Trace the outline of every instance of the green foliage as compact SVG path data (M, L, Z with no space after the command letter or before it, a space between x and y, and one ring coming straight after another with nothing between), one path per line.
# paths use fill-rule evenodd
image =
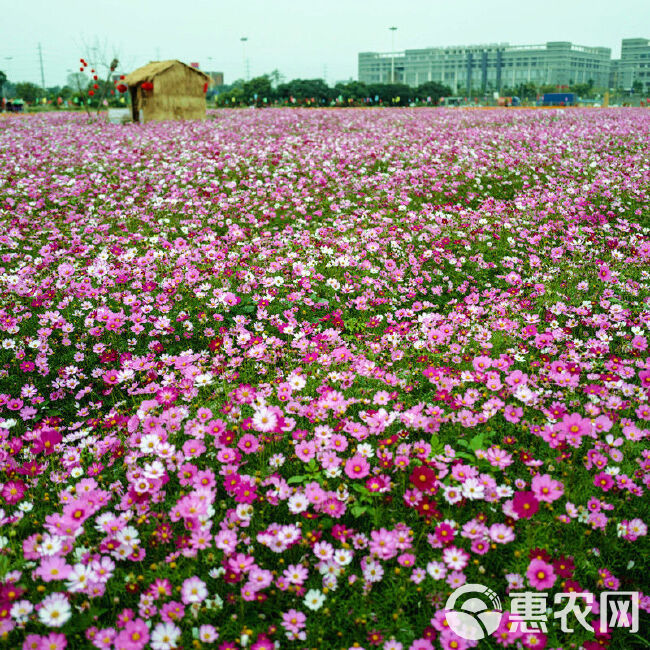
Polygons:
M367 86L365 83L358 81L350 81L343 83L337 83L334 88L338 94L337 97L341 97L345 103L362 101L369 96L369 91Z
M397 105L408 105L415 97L415 90L405 84L396 83L398 84L370 84L368 88L371 99L377 101L377 98L382 104Z
M391 84L367 84L357 81L341 82L332 87L328 86L322 79L295 79L272 88L272 75L263 75L247 82L239 81L217 95L216 102L217 106L250 105L261 106L276 103L284 105L343 105L350 106L364 104L377 104L393 106L405 106L415 102L430 102L436 104L440 98L451 94L451 88L437 82L427 82L415 89L401 83Z
M43 90L35 84L31 82L20 82L16 84L16 93L18 97L31 104L34 103L43 97Z
M308 101L322 104L331 101L335 96L335 90L331 88L321 79L294 79L292 81L278 85L276 93L277 99L281 101L291 101L292 97L296 102L301 101Z
M428 101L429 96L432 103L438 103L441 97L444 97L452 95L452 91L450 87L435 81L422 83L416 90L416 97L421 101Z

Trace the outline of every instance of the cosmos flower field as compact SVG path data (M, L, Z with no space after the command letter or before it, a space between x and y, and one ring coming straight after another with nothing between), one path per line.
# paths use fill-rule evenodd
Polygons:
M205 122L117 126L63 113L7 117L0 125L0 647L36 650L214 648L408 649L645 647L650 599L647 490L650 486L650 210L650 112L639 109L479 111L436 109L267 110L213 111ZM567 635L549 613L547 630L521 631L506 611L495 634L480 642L460 638L447 625L444 606L450 592L466 583L486 584L506 602L514 592L571 593L593 596L593 611ZM599 628L598 600L604 591L639 592L639 632L614 624Z

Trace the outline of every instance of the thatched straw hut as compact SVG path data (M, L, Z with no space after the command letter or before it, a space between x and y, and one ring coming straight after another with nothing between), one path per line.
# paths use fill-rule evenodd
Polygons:
M210 79L206 74L177 60L152 62L132 72L125 77L124 82L128 87L131 95L133 121L138 122L191 119L205 119L206 111L205 95Z

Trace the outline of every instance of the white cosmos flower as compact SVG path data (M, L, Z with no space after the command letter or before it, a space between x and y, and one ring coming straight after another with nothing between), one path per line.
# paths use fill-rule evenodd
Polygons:
M59 536L46 534L38 546L37 550L41 555L50 556L55 555L62 549L63 539Z
M151 634L151 648L154 650L169 650L176 647L181 634L181 630L177 626L172 623L166 622L168 623L158 623Z
M463 496L471 500L475 500L483 498L484 494L484 487L477 479L473 478L468 478L462 485L462 492Z
M333 559L339 566L345 566L351 563L353 556L352 551L345 549L339 549L334 552Z
M213 381L213 376L209 373L204 373L196 376L194 379L195 386L200 387L210 385Z
M326 469L325 472L326 477L332 479L337 478L341 475L342 471L340 466L336 466L336 467L333 466Z
M83 564L76 564L69 575L66 584L67 590L71 592L80 592L85 590L90 582L96 581L97 576L94 570L87 565Z
M10 612L10 616L18 623L23 623L27 622L29 616L32 612L34 608L31 602L27 600L22 600L14 602L12 606Z
M301 375L293 374L288 377L288 382L293 390L298 391L302 389L306 384L305 380Z
M254 412L253 419L253 426L257 431L266 432L272 431L277 426L277 417L273 412L266 408L262 408Z
M304 495L300 494L295 494L290 497L288 501L288 508L292 514L296 514L300 513L304 511L308 508L309 504L308 499Z
M61 627L71 618L71 609L68 601L64 594L56 592L46 597L42 602L38 614L39 620L45 625L51 627Z
M305 606L314 611L320 609L325 601L326 597L322 592L316 589L310 589L305 595L304 602Z

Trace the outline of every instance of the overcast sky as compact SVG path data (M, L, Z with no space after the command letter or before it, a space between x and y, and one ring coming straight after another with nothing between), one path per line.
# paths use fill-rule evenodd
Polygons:
M6 0L0 16L0 70L4 70L11 81L28 80L41 84L38 47L41 42L46 87L64 83L68 72L78 70L80 56L92 57L91 47L98 44L109 55L117 53L126 72L151 60L172 58L199 63L204 70L224 71L226 84L246 75L242 37L247 37L246 51L251 77L277 69L287 78L325 78L329 83L357 77L357 56L359 51L390 51L391 43L390 26L396 26L395 49L488 43L535 44L555 40L567 40L582 45L611 47L613 58L620 56L621 38L650 37L650 0L324 0L174 0L97 0L86 2L75 0Z

